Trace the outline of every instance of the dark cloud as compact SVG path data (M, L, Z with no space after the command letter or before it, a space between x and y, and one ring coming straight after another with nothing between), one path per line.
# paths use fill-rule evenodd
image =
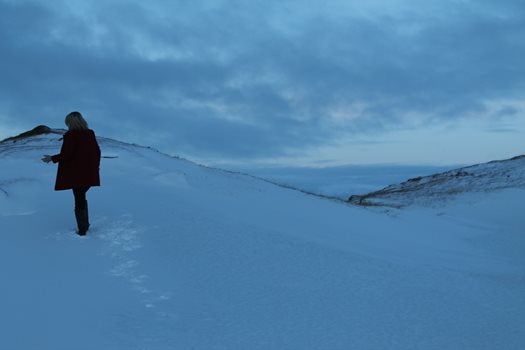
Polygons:
M365 16L339 7L300 1L246 1L175 2L108 2L94 6L79 3L15 2L0 0L0 48L3 62L0 66L0 110L5 120L28 128L44 122L56 125L72 109L82 110L100 133L134 142L146 142L161 149L203 157L245 158L279 156L293 150L300 151L364 133L375 133L412 124L439 123L486 112L488 101L523 99L525 76L525 43L520 36L525 30L524 7L519 1L483 2L441 2L440 11L419 9ZM519 113L514 106L502 105L496 114L507 117L517 117Z

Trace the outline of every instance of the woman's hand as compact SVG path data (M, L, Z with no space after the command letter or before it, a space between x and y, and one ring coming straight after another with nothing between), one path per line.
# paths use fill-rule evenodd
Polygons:
M43 162L48 163L52 161L52 157L49 155L44 155L42 159Z

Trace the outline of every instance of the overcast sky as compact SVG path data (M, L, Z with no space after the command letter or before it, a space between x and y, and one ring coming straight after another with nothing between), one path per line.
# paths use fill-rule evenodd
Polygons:
M155 147L168 153L210 164L253 162L278 162L290 164L415 163L437 164L470 163L525 154L525 2L521 0L319 0L288 0L61 1L0 0L0 139L30 129L39 124L62 128L65 115L72 110L80 110L98 135Z

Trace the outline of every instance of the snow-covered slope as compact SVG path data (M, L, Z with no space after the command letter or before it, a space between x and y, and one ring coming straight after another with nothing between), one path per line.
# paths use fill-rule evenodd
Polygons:
M349 202L361 205L380 205L398 207L402 207L410 205L433 205L440 204L444 201L448 201L461 194L476 192L484 193L508 189L520 188L525 190L525 154L511 159L475 165L441 173L429 176L413 178L403 183L388 186L383 189L364 195L354 195L349 198Z
M525 343L525 250L524 189L518 186L499 191L463 196L436 209L413 206L402 211L360 207L308 195L250 177L207 168L142 147L100 137L103 158L101 166L102 187L88 191L92 229L85 238L74 235L73 197L70 191L53 192L56 166L40 162L41 154L58 152L61 135L54 133L0 142L0 313L0 349L392 349L522 349Z

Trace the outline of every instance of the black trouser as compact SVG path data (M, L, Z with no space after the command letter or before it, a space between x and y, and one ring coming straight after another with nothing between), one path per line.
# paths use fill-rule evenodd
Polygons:
M90 186L85 186L87 187L72 188L75 200L75 209L81 210L86 209L86 194L87 192L90 188Z

